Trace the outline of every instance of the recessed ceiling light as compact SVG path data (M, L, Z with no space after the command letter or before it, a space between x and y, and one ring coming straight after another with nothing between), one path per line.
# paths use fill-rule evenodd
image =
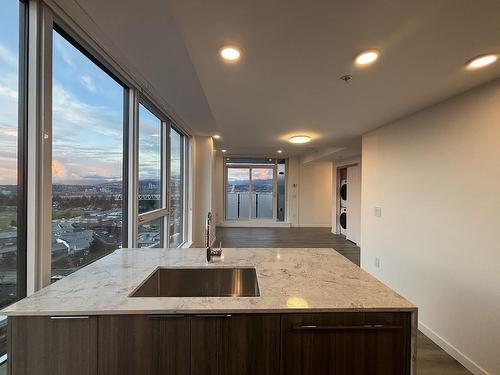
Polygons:
M226 153L228 151L226 149L222 149L221 151L222 153Z
M467 68L471 70L479 69L490 65L494 63L498 60L498 55L494 54L488 54L484 55L481 55L474 58L467 63Z
M220 55L225 61L230 62L235 62L239 60L241 56L241 52L240 51L237 47L231 46L225 46L220 49Z
M282 150L277 150L277 153L281 154L282 152Z
M216 134L212 136L214 139L219 139L222 137L220 135Z
M380 51L373 49L369 49L371 50L366 50L361 52L356 56L355 60L355 64L359 66L367 66L372 64L378 59L380 55Z
M296 136L293 136L289 138L289 141L290 143L299 144L307 143L311 141L311 137L304 135L300 135Z

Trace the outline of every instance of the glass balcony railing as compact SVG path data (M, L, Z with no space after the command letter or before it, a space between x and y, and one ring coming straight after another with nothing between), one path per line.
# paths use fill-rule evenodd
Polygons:
M248 192L228 192L226 204L227 206L227 219L241 219L245 220L252 219L273 219L273 192L256 192L252 193Z

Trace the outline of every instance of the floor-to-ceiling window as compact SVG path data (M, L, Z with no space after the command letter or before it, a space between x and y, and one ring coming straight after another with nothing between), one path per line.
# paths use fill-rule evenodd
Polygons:
M165 193L163 173L164 163L164 131L165 123L151 110L141 103L139 106L139 118L138 127L139 131L138 148L138 190L139 194L138 199L138 203L140 218L140 224L138 228L138 236L137 241L139 247L163 247L164 238L164 215L166 215Z
M24 170L23 166L24 154L23 146L24 128L23 86L24 78L22 56L24 52L24 3L17 0L2 0L0 15L0 309L25 296L25 227ZM0 364L6 359L6 318L0 316Z
M56 280L114 251L122 246L123 207L123 143L124 133L124 87L83 53L60 31L53 31L52 127L52 279Z
M171 127L170 138L170 187L169 191L170 201L169 247L177 247L184 242L183 234L184 226L184 147L185 141L183 135L175 129Z

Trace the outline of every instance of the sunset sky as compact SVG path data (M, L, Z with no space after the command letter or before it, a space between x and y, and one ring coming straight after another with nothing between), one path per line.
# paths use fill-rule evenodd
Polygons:
M228 168L228 181L249 181L249 169L245 168ZM252 171L252 180L266 180L273 179L273 168L253 168Z
M56 32L53 32L53 141L52 167L54 183L83 184L92 184L120 180L122 176L123 144L123 111L124 91L121 85L115 81ZM18 0L2 0L2 12L0 12L0 184L16 184L17 137L18 33L19 28L17 15L18 7ZM160 170L159 152L161 137L161 122L145 108L140 107L140 135L139 139L140 157L140 178L159 178ZM179 148L178 143L173 142L173 147Z
M17 117L18 57L18 31L19 25L17 16L20 2L11 0L2 0L0 16L0 184L15 184L17 176L16 172L17 166L16 158L17 150Z

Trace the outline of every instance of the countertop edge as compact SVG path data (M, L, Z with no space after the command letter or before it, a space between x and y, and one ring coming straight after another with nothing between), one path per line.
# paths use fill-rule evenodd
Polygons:
M400 308L396 307L389 307L385 308L337 308L339 309L325 308L267 309L211 309L189 310L122 310L86 311L79 310L77 311L55 311L31 312L27 311L19 312L0 312L7 317L20 317L37 316L41 317L54 316L89 316L112 315L156 315L160 314L173 315L192 315L215 314L283 314L325 313L348 312L417 312L419 308L415 307Z

